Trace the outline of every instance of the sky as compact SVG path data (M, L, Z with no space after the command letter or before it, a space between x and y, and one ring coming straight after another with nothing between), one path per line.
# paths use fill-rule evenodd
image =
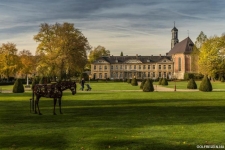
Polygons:
M178 38L180 42L189 36L194 43L202 30L208 37L216 35L220 36L221 34L225 32L225 0L0 0L0 44L9 42L11 43L15 43L18 51L29 50L34 54L39 43L33 40L33 36L37 34L42 23L46 23L51 24L68 22L74 24L74 27L82 31L83 34L88 40L93 49L100 45L111 51L111 55L118 56L122 51L124 55L130 56L138 54L143 56L150 55L165 55L171 48L171 30L174 26L174 22L175 20L175 25L178 30Z

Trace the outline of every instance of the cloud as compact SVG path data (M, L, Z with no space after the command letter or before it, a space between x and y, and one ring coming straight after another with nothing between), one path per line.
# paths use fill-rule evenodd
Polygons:
M88 39L93 48L101 45L112 51L110 53L119 55L121 51L129 55L135 54L137 50L142 55L146 55L150 53L154 55L162 54L168 52L170 48L171 30L173 27L173 22L176 21L176 26L179 31L178 35L180 41L188 36L187 30L189 30L190 36L194 42L200 31L204 31L208 36L216 34L219 35L224 32L225 24L224 20L225 16L225 9L224 7L225 1L221 0L214 1L210 0L205 1L199 0L186 0L184 1L176 0L106 0L40 0L36 1L24 0L9 0L0 2L0 43L7 41L14 41L20 50L25 49L31 49L35 51L37 44L33 39L33 35L37 34L40 23L46 23L53 24L57 22L61 23L66 22L74 23L75 27L81 30Z

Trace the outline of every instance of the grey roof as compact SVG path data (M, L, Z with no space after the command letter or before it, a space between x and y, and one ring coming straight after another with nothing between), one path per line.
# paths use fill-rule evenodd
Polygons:
M178 31L178 30L174 25L174 28L170 31Z
M97 63L99 59L100 60L104 60L111 64L122 63L126 62L124 61L133 60L138 60L142 62L143 63L155 63L160 61L164 59L170 60L170 62L172 58L170 57L172 56L104 56L99 58L93 63Z
M190 38L188 36L187 38L180 42L176 44L175 45L169 52L168 55L176 54L177 53L181 53L188 54L192 52L192 47L193 49L194 44Z

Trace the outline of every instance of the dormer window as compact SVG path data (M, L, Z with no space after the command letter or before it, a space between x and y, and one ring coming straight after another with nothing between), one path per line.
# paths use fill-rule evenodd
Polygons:
M168 62L165 60L163 60L163 62Z
M147 62L150 62L149 58L148 60L147 58Z
M116 63L118 63L118 60L115 60Z

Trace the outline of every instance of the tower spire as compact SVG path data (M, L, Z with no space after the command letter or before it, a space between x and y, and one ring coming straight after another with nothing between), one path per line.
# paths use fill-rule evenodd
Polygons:
M188 32L188 38L189 36L189 30L187 30Z
M171 45L171 50L175 45L175 44L179 43L178 36L178 30L175 26L175 20L174 22L174 26L172 30L171 29L172 34Z

